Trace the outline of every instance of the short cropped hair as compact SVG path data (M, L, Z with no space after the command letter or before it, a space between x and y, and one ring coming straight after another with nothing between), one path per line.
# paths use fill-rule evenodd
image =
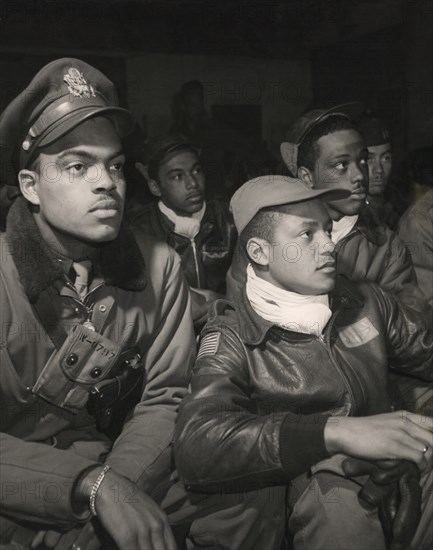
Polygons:
M283 214L291 213L291 204L286 205L272 206L261 209L245 227L240 233L239 238L241 247L247 254L247 247L248 241L252 238L261 238L272 244L276 226L282 215Z
M355 130L359 132L355 124L345 117L343 116L335 115L327 118L323 121L319 123L309 132L304 140L299 147L297 164L298 168L302 166L314 171L314 169L316 162L320 155L320 147L317 142L323 136L343 130Z

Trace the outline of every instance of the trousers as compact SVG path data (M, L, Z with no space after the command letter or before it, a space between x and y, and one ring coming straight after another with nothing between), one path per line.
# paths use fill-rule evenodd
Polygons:
M294 479L290 485L273 486L239 493L211 495L187 492L182 483L175 476L161 503L173 528L180 550L386 550L385 540L376 509L366 511L359 503L358 494L363 479L347 479L341 470L342 454L317 464L311 471ZM423 491L422 518L409 550L429 550L433 545L433 471L421 477ZM30 530L0 517L1 522L11 525L2 532L10 537L0 539L0 550L19 549L28 549L36 531Z

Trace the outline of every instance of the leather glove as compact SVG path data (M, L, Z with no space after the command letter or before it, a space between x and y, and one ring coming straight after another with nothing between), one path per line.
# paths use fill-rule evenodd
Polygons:
M365 475L369 476L358 496L362 504L372 507L377 507L379 516L386 540L387 548L391 550L405 550L412 540L418 526L421 516L421 503L422 491L419 483L420 479L420 471L414 463L406 460L393 460L371 461L348 458L343 463L343 470L348 477L353 477Z

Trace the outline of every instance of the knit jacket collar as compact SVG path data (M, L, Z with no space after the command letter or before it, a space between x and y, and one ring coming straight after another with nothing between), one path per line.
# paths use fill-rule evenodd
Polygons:
M7 232L6 236L21 282L30 301L34 302L40 293L47 288L55 281L64 277L64 271L57 255L45 242L37 226L26 200L22 197L18 197L10 209L7 219ZM133 235L126 225L122 224L119 234L115 240L102 244L99 265L105 284L119 287L125 290L138 291L143 290L146 284L145 266L143 258Z
M386 232L386 228L378 218L373 209L368 205L363 208L355 225L355 229L359 230L369 241L378 246L382 246L386 241L387 237Z
M175 233L175 224L159 209L157 201L154 204L154 209L157 216L166 236L167 236L171 233ZM206 208L200 223L200 230L199 235L202 231L204 226L209 223L213 225L216 223L214 218L209 207L208 203L206 203ZM185 236L176 234L180 237L187 239Z

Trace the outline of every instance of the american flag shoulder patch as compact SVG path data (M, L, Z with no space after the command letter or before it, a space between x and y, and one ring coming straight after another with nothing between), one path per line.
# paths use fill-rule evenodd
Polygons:
M218 350L220 339L221 334L218 332L214 332L205 335L201 340L199 350L197 355L197 359L205 355L215 355Z

